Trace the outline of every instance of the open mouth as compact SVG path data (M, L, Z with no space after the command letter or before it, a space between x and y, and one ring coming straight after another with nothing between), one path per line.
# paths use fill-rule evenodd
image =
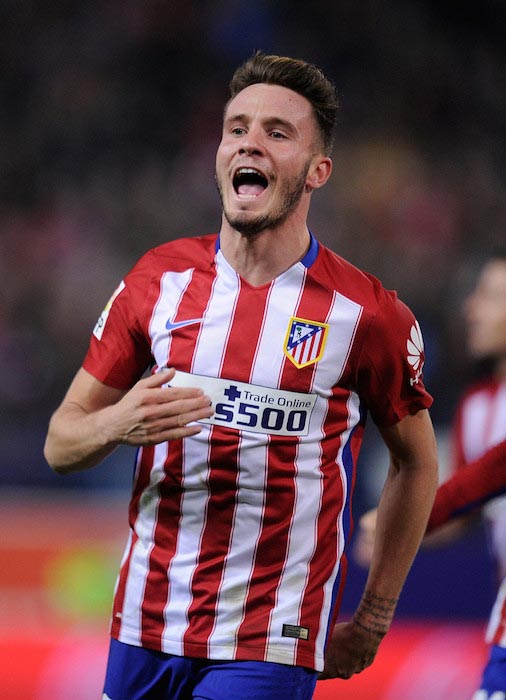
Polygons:
M268 180L261 172L253 168L247 167L240 167L235 173L233 179L233 186L236 193L242 197L256 197L263 193L268 185Z

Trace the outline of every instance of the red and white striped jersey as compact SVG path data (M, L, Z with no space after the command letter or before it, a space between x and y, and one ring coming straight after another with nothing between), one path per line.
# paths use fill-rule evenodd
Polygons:
M83 367L103 383L128 390L148 368L175 367L180 384L202 386L214 402L215 412L197 436L142 449L138 457L129 514L131 528L115 592L111 635L123 642L190 657L271 661L322 669L326 639L336 620L341 587L344 581L344 547L351 528L351 501L357 460L367 411L379 425L390 425L432 403L422 383L423 347L420 330L410 310L379 283L312 239L308 255L271 282L255 288L239 277L221 253L216 234L170 242L148 252L123 280L98 320Z
M506 438L506 381L501 382L493 378L488 378L473 385L464 395L457 410L454 429L455 470L477 458ZM490 533L490 542L497 569L499 579L506 579L506 496L500 496L487 504L483 509L484 517ZM487 641L506 647L506 581L502 582L491 616L487 632Z

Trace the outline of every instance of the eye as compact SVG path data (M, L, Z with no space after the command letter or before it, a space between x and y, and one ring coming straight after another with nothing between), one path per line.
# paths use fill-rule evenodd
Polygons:
M245 129L242 127L236 126L231 129L231 134L235 136L240 136L244 134L245 133Z
M282 140L286 138L285 134L279 131L272 131L271 134L270 134L273 139L278 140Z

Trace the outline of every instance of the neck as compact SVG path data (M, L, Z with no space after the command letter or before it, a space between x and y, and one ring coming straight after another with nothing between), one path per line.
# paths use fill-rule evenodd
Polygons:
M251 235L244 235L231 228L224 219L220 232L220 248L227 261L243 279L253 286L260 286L270 282L303 258L307 252L310 245L310 235L306 225L296 228L278 228L274 230L267 229L257 234Z

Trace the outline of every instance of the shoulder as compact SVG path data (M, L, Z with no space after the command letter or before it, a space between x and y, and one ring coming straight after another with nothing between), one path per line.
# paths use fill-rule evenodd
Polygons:
M200 236L180 238L162 244L147 251L136 264L133 269L138 271L142 270L149 271L154 275L158 272L171 271L177 272L196 267L207 267L213 264L216 252L217 234L208 234Z
M310 273L323 284L331 286L335 291L373 312L381 303L397 304L399 300L395 291L386 289L377 277L359 268L335 252L320 243L319 251Z
M171 241L150 249L137 260L124 277L113 297L118 296L118 290L122 291L121 298L128 299L128 303L133 303L138 307L155 298L158 293L161 281L166 273L183 273L196 269L213 271L217 235L210 234L205 236L182 238Z
M361 269L332 250L320 243L317 257L311 269L311 273L320 279L324 283L331 284L337 292L354 297L358 300L369 301L378 300L386 296L397 297L396 293L386 289L377 277Z

